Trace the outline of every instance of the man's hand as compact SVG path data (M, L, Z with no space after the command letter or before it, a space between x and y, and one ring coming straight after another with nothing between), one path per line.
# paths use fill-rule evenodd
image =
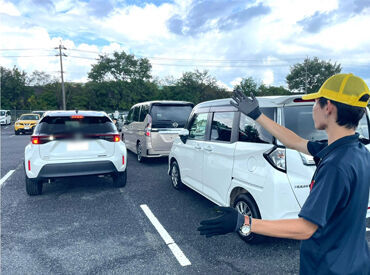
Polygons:
M251 95L251 99L250 99L244 95L244 94L240 89L235 89L232 98L234 99L230 101L230 104L237 108L239 111L250 117L255 120L261 115L261 112L259 108L259 104L258 101L253 94L254 93L249 94Z
M222 215L215 218L210 219L201 221L200 224L203 226L198 227L197 231L200 231L200 235L206 235L207 238L216 235L220 235L238 231L244 223L244 216L237 211L233 208L229 207L216 207L216 211L222 213Z

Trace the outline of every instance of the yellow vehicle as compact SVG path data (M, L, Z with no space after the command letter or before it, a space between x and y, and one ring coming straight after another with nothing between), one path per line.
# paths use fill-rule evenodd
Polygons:
M21 133L28 133L32 134L34 128L40 119L40 118L39 114L24 114L15 122L14 127L15 135L19 135Z

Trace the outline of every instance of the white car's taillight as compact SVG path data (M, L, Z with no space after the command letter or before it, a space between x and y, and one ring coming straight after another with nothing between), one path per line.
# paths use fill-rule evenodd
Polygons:
M299 153L302 159L303 164L306 165L315 165L315 163L313 157L313 156L302 153Z
M287 149L274 146L274 147L263 154L266 160L275 168L280 171L285 172L286 172L286 150Z
M149 114L148 117L148 122L145 129L145 135L149 137L150 137L152 128L152 118Z

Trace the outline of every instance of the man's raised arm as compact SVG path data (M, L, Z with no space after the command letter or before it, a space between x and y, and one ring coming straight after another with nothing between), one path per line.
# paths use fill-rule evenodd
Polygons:
M309 155L307 147L308 140L304 139L296 134L292 131L280 125L261 113L258 101L251 92L251 99L245 96L243 92L237 89L233 94L233 100L229 102L241 112L255 120L262 126L271 134L284 144L287 147Z

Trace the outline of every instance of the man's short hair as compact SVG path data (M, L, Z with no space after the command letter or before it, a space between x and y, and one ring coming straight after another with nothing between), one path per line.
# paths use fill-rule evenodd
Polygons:
M331 100L330 101L331 103L336 106L337 110L337 119L336 121L338 125L343 126L348 129L354 129L358 127L359 122L363 116L365 112L365 108L363 107L358 107L345 104ZM327 101L329 100L323 97L320 97L318 100L320 107L322 108L327 105Z

